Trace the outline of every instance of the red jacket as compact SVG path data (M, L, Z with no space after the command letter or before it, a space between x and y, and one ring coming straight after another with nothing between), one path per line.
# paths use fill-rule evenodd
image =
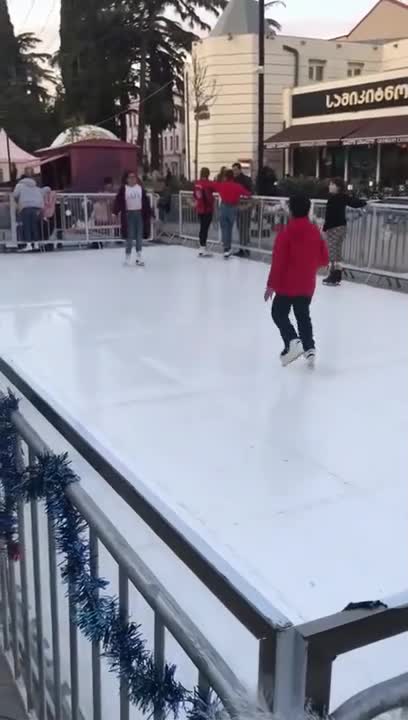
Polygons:
M318 228L306 218L291 219L288 224L278 235L276 239L273 253L272 264L268 280L267 287L280 295L285 295L290 297L301 296L311 297L314 293L316 285L316 275L319 268L328 265L329 259L327 246Z
M196 210L199 215L208 214L213 214L214 210L214 193L215 191L214 184L211 180L200 179L195 183L194 190L194 197L196 205Z
M251 192L235 181L226 181L222 182L218 182L212 183L215 190L220 196L222 203L235 206L238 206L241 198L251 196Z

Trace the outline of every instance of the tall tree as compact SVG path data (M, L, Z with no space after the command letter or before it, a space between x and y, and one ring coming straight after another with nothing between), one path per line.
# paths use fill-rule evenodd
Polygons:
M37 51L39 40L29 33L16 37L9 15L6 0L0 0L0 123L18 144L31 151L49 143L54 132L52 102L49 90L53 77L48 64L48 56Z
M169 56L169 64L173 69L174 80L180 80L183 62L187 51L191 49L192 40L198 39L195 30L205 31L210 29L208 23L202 19L202 11L216 15L226 6L226 0L160 0L133 0L135 26L139 27L141 32L140 55L138 147L143 147L146 121L145 100L147 96L149 61L149 55L152 59L157 50L159 37L163 52ZM169 10L176 19L172 20L169 16ZM190 31L185 28L189 27Z

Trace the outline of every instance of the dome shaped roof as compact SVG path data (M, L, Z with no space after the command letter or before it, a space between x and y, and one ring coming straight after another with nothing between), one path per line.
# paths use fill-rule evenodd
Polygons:
M66 145L85 140L92 140L96 139L101 140L120 140L112 132L104 128L92 125L82 125L75 127L69 128L58 135L51 145L52 148L57 148Z

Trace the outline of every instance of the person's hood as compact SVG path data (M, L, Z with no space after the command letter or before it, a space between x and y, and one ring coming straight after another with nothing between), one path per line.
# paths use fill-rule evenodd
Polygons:
M20 180L18 184L21 186L28 187L30 188L37 187L37 185L34 179L30 178L22 178L24 179Z

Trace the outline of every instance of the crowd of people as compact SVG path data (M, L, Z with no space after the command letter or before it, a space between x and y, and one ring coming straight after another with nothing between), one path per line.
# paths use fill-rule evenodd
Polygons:
M289 199L289 220L277 234L274 245L271 267L264 296L265 302L273 297L272 318L279 330L284 344L281 359L283 365L287 365L304 355L309 365L313 366L315 358L315 346L310 308L316 284L316 276L320 268L329 267L329 272L323 283L328 286L340 285L342 278L342 250L347 230L346 207L363 208L366 202L348 194L343 179L333 179L329 185L329 195L322 233L310 217L311 201L307 196L299 192ZM202 168L199 179L195 183L193 197L199 223L199 257L211 256L207 246L209 231L214 215L216 194L220 197L219 218L225 260L231 258L233 229L237 224L239 234L240 256L246 257L249 253L249 228L252 210L250 200L254 190L250 178L243 173L241 165L237 162L231 169L223 168L216 180L211 180L209 168ZM133 248L136 253L136 265L143 266L143 239L149 237L153 211L148 194L136 172L131 171L126 173L114 200L94 208L96 222L106 223L115 218L120 222L120 238L125 241L125 265L130 265ZM28 172L17 183L14 192L21 222L22 239L27 247L32 247L52 231L51 222L54 217L56 196L49 187L39 187L32 173ZM112 194L113 182L107 177L104 181L104 191ZM292 308L297 322L297 331L289 318Z

